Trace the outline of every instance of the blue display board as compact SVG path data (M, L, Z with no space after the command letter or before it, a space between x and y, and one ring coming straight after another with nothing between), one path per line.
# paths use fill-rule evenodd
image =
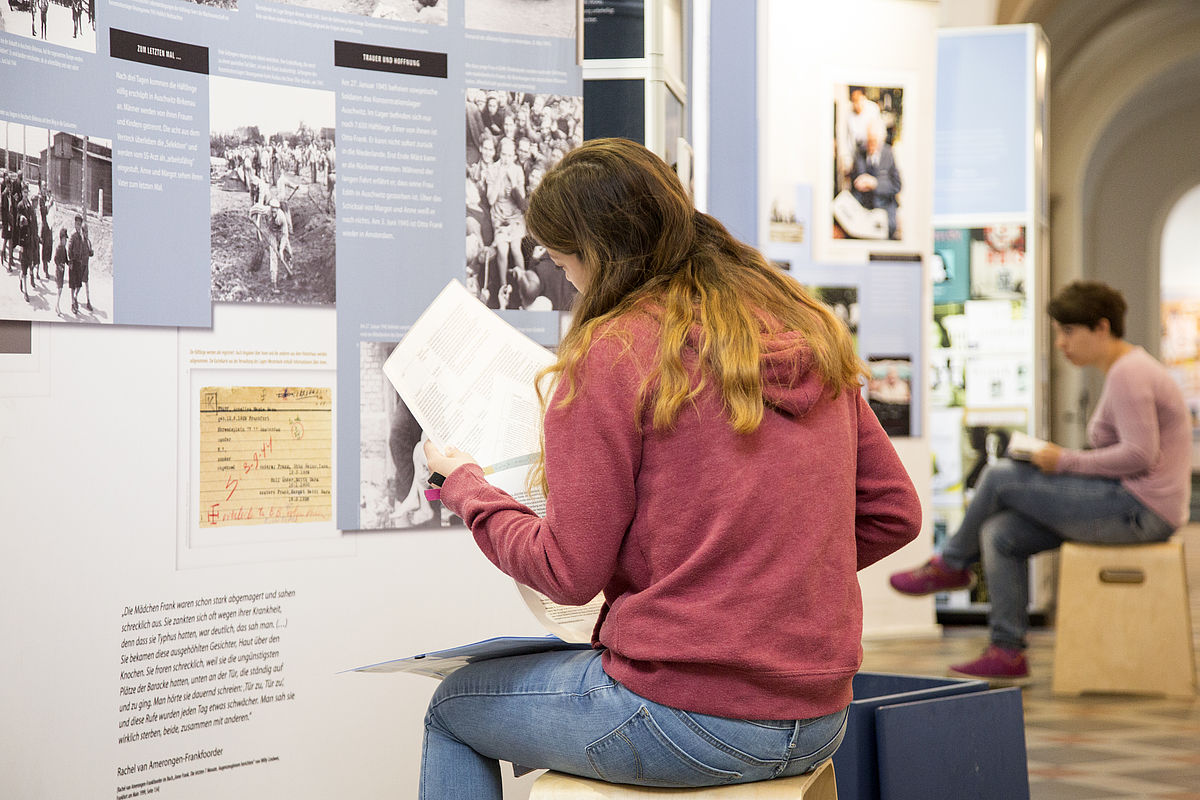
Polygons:
M446 67L437 73L414 74L404 53L395 53L397 69L350 55L338 73L340 123L352 141L343 151L339 201L337 300L338 318L338 497L335 522L343 530L401 529L450 525L450 515L421 495L426 470L419 444L422 434L379 368L413 321L452 277L462 280L499 314L542 345L555 346L574 292L544 252L524 235L523 202L548 168L583 139L583 71L576 63L574 0L519 5L491 0L474 0L460 17L454 3L448 25L412 30L411 48L442 53Z
M474 283L482 299L540 343L555 345L573 290L523 232L523 204L542 174L583 138L581 69L576 62L579 21L577 0L285 0L93 0L73 19L70 4L49 3L44 24L28 11L1 9L0 55L7 69L0 124L6 183L29 193L40 236L16 243L14 263L33 255L36 277L0 270L0 319L209 327L215 303L257 304L265 327L288 324L284 306L337 306L338 527L389 527L416 519L402 503L409 487L389 486L392 512L363 521L362 469L402 482L393 457L395 406L379 383L378 359L451 277ZM53 248L39 245L74 242L75 218L87 234L71 252L91 251L87 282L61 296L55 281Z
M1032 152L1032 128L1033 53L1034 41L1027 26L940 33L938 43L934 201L933 216L1022 213L1029 211Z

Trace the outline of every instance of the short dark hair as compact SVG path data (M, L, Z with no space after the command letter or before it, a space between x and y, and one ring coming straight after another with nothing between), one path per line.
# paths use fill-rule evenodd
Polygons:
M1110 332L1117 338L1124 338L1124 318L1128 306L1120 292L1104 283L1097 281L1075 281L1062 289L1048 302L1047 311L1052 319L1061 325L1084 325L1093 331L1102 319L1108 319Z

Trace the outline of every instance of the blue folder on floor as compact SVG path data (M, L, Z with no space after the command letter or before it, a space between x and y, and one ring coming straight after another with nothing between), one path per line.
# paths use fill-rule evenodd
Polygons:
M879 757L880 800L926 800L930 798L970 798L974 800L1030 800L1021 690L1009 688L879 707L876 722Z
M979 680L862 672L854 677L853 700L849 706L845 739L833 758L840 800L899 800L903 798L970 798L974 800L1027 800L1028 782L1025 758L1023 715L1019 696L989 691L988 683ZM942 793L938 784L927 784L938 767L951 776L960 776L960 766L981 764L988 777L983 789L958 777L946 778L965 787ZM984 759L975 751L980 748L1014 754L1000 759ZM901 747L912 748L916 755L909 765L904 764ZM926 710L933 712L934 719L920 718ZM1016 727L1010 719L1015 709ZM886 760L890 772L882 772ZM947 705L949 699L961 702Z

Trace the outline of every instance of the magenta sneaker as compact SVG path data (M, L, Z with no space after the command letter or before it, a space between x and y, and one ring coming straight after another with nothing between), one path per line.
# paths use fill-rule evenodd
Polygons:
M896 591L908 595L920 596L934 593L969 588L975 579L968 569L959 570L948 567L940 556L934 556L929 562L915 569L893 574L890 578L891 585Z
M972 661L949 667L949 673L954 676L987 680L991 683L1001 685L1022 685L1031 681L1024 650L1004 648L994 644L989 646L982 656Z

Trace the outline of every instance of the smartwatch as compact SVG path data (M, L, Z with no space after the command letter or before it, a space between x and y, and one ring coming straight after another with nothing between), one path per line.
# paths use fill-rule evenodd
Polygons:
M445 480L445 476L437 472L432 472L429 477L428 482L431 486L441 487Z

